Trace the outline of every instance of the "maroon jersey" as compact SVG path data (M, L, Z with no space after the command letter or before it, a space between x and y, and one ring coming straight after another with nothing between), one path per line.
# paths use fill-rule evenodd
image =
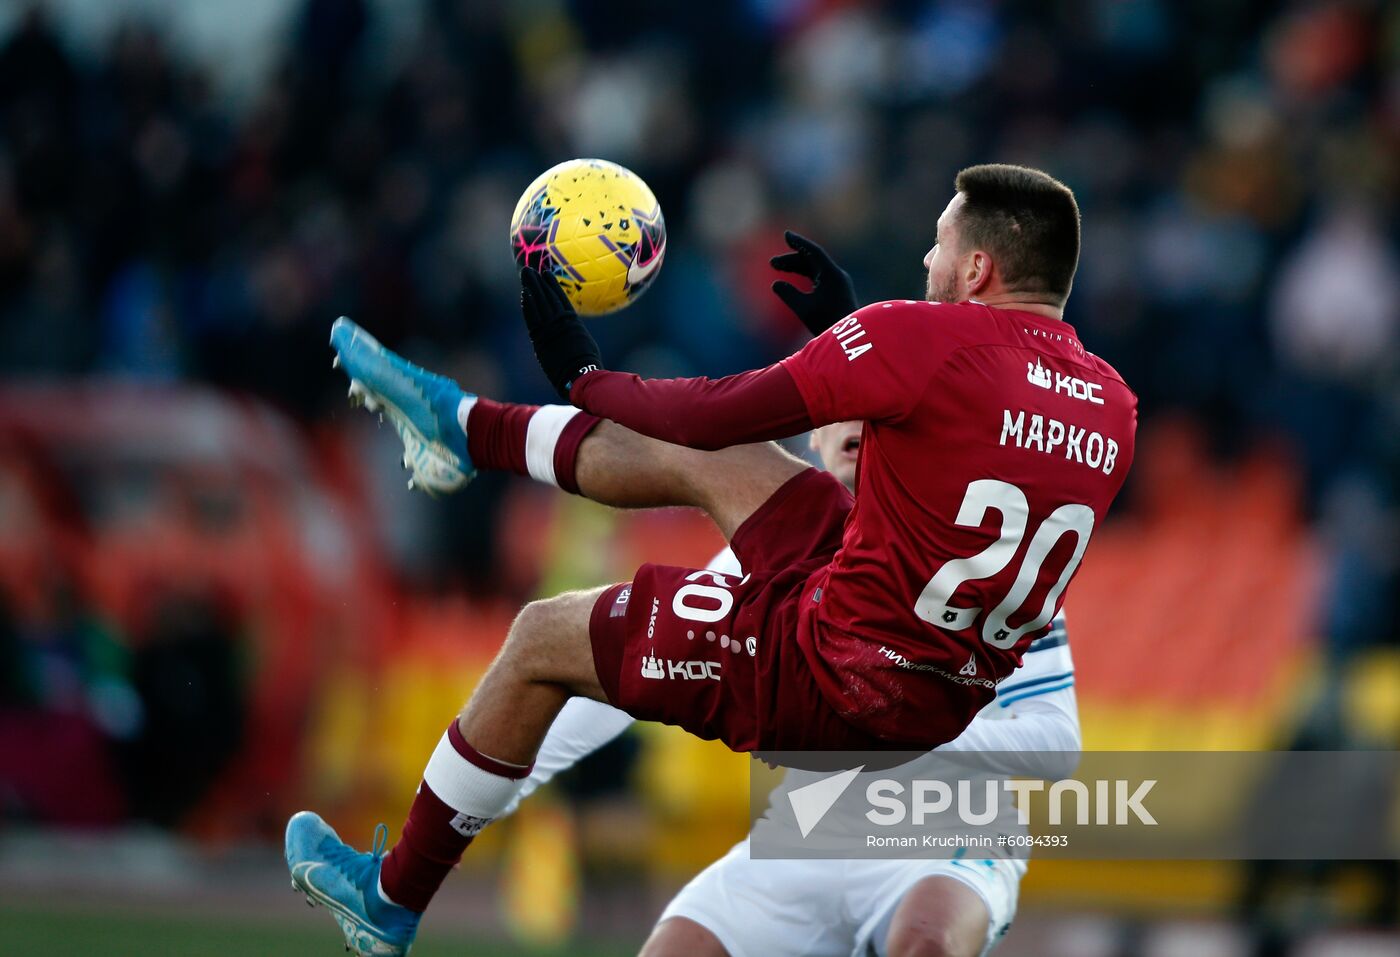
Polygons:
M989 701L998 681L1015 670L1026 647L1049 628L1098 522L1102 521L1132 462L1137 399L1110 365L1085 351L1071 327L1062 321L970 303L956 304L898 301L867 306L838 323L785 362L815 423L865 419L854 506L839 553L820 577L821 599L804 607L799 634L823 688L846 699L848 719L876 733L906 738L918 715L919 682L953 682L981 689Z
M648 382L617 373L589 373L574 386L576 403L655 437L705 447L780 437L835 421L865 420L854 505L836 558L806 581L796 636L824 695L845 719L872 734L895 741L917 741L928 701L947 700L948 682L967 690L967 719L993 697L996 683L1015 669L1025 648L1048 629L1097 525L1121 487L1132 461L1137 399L1112 367L1083 349L1072 327L1062 321L973 303L945 304L905 300L865 306L774 367L725 379Z

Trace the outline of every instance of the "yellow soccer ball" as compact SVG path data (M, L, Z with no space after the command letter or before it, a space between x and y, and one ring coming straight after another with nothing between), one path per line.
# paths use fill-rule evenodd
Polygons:
M509 233L516 263L554 275L580 315L596 316L616 311L639 297L655 279L664 258L666 238L664 220L656 198L640 176L621 166L601 159L574 159L554 166L535 179L517 202Z

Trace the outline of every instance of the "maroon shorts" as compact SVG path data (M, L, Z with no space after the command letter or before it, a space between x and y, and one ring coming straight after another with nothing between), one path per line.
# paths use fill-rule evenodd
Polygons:
M589 629L597 674L610 702L634 717L679 726L700 737L720 740L734 750L851 750L889 747L886 743L844 722L822 696L796 639L800 602L812 600L808 579L829 564L840 544L853 497L842 484L824 471L809 468L784 484L738 528L730 544L746 574L742 577L705 570L648 564L641 567L632 581L606 589L594 606Z

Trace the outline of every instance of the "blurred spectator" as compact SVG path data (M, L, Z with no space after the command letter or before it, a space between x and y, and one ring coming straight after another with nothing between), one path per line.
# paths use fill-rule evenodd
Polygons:
M1273 304L1275 335L1283 360L1291 369L1312 377L1339 380L1367 389L1390 360L1400 336L1400 262L1372 211L1354 206L1331 211L1281 263Z

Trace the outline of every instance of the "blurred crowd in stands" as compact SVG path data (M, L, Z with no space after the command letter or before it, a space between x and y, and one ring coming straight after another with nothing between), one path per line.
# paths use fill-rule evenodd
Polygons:
M1308 513L1330 546L1332 576L1317 629L1341 659L1358 647L1395 640L1400 423L1400 5L1376 0L1056 0L884 0L744 0L680 3L627 0L424 0L411 43L371 58L378 7L363 0L304 0L263 84L243 101L220 96L220 62L199 62L150 20L127 20L95 55L75 52L58 20L36 4L0 41L0 378L7 383L87 377L208 385L272 402L312 435L354 428L325 342L332 318L349 313L391 345L489 395L528 402L552 398L520 328L506 226L519 191L546 166L573 156L602 156L636 169L659 196L670 232L666 268L635 307L593 324L609 365L650 375L719 375L770 362L802 343L801 329L767 290L784 227L812 235L851 270L864 300L920 296L923 258L958 168L998 160L1041 166L1075 188L1084 213L1084 256L1067 317L1141 394L1145 429L1170 416L1192 420L1226 461L1261 445L1282 444L1300 468ZM398 576L412 586L499 590L503 479L487 476L458 500L429 504L403 494L384 434L363 460ZM197 610L170 616L203 629Z

